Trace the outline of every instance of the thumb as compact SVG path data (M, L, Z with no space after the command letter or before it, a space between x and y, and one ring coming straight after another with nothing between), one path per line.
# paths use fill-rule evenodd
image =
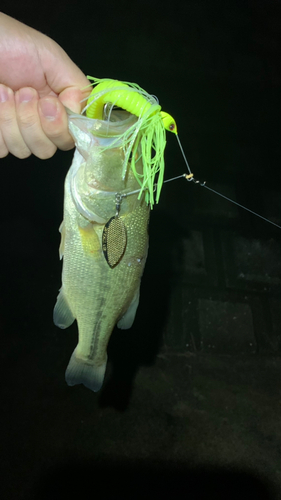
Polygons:
M84 99L87 98L90 93L90 89L89 91L88 88L86 92L81 89L74 86L73 87L69 87L64 89L59 95L59 99L64 106L68 108L72 111L76 113L80 114L86 103L86 101L80 102Z
M51 91L57 95L64 106L66 106L74 112L80 113L85 104L80 101L84 99L91 93L91 85L89 81L80 69L71 59L65 51L53 40L40 33L40 42L37 47L41 64L46 80L47 85Z

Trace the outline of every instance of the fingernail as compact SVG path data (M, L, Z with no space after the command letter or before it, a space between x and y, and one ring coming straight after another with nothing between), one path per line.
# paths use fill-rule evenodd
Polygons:
M43 100L39 101L40 108L42 113L45 118L51 121L55 119L56 117L58 112L57 105L53 100L45 99L41 99Z
M9 96L8 92L6 88L2 86L0 86L0 102L5 102L9 100Z
M18 102L21 103L29 102L33 99L34 95L34 93L32 90L32 89L27 88L23 88L19 90L18 95Z

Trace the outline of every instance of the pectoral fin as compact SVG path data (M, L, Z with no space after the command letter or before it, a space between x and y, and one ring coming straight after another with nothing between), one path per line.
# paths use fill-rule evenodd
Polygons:
M65 234L64 221L62 221L61 225L60 223L59 231L61 234L61 240L59 248L59 252L60 260L63 258L64 252L65 238Z
M139 286L130 305L126 312L120 320L118 321L117 326L120 329L130 329L134 321L139 302L140 290Z
M57 326L62 329L64 329L68 327L73 323L75 319L64 296L63 291L63 289L61 289L56 302L53 313L53 320L56 326Z

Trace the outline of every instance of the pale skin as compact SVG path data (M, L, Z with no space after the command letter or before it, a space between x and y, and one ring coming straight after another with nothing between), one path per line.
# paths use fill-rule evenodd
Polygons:
M0 12L0 159L11 153L21 159L26 158L33 154L39 158L44 159L52 157L58 148L62 150L68 150L74 147L73 140L68 131L67 116L64 106L77 113L81 112L83 105L79 102L89 95L91 88L80 90L90 84L87 78L57 43L45 35Z

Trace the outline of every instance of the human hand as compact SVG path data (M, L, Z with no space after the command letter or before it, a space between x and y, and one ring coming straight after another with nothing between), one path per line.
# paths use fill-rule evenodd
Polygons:
M68 131L68 120L64 105L75 112L80 113L83 105L79 102L90 94L90 88L81 90L90 84L86 77L57 43L45 35L0 12L0 158L6 156L9 152L19 158L25 158L33 154L42 159L46 159L52 157L57 149L68 150L74 146L73 140Z

